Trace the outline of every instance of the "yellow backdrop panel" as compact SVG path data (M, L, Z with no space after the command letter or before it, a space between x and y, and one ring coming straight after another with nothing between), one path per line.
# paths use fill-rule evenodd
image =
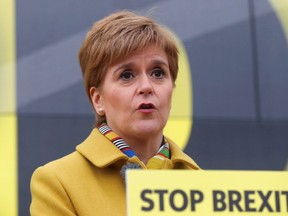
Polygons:
M16 216L18 211L17 204L17 126L16 101L16 84L15 49L15 17L14 15L15 5L13 0L0 0L0 12L1 16L0 23L0 97L0 189L1 193L0 200L0 215Z

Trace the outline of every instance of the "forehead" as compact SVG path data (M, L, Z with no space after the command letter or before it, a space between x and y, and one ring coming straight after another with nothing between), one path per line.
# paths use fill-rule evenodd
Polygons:
M110 65L110 67L121 64L127 64L135 62L141 62L146 59L153 61L155 63L163 64L167 64L168 66L168 61L167 56L163 49L160 48L156 46L148 46L143 49L132 52L119 58L114 60Z

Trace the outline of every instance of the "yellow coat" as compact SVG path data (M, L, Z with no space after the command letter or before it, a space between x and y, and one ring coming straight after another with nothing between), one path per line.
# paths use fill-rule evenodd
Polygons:
M30 212L32 216L73 216L77 215L82 216L117 216L122 216L126 215L125 185L120 173L120 169L127 161L140 164L144 170L148 168L137 158L129 158L124 154L101 134L97 129L94 129L85 141L76 147L76 151L60 159L51 162L37 169L34 173L31 180L31 186L32 202L30 208ZM170 147L171 155L171 160L166 159L162 169L191 169L198 170L199 168L196 163L172 142L168 140Z

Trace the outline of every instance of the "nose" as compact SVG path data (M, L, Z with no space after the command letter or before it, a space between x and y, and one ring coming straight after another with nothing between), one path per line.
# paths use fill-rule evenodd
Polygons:
M149 75L145 74L146 75L142 75L140 80L139 81L139 86L138 93L142 95L149 95L153 93L153 86L150 79L149 80Z

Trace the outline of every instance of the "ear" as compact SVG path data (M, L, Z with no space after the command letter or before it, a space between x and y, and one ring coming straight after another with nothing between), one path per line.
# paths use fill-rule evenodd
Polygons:
M95 112L97 112L98 115L103 115L103 113L102 113L104 109L102 100L102 96L99 90L98 91L95 87L91 87L89 91L90 96Z

